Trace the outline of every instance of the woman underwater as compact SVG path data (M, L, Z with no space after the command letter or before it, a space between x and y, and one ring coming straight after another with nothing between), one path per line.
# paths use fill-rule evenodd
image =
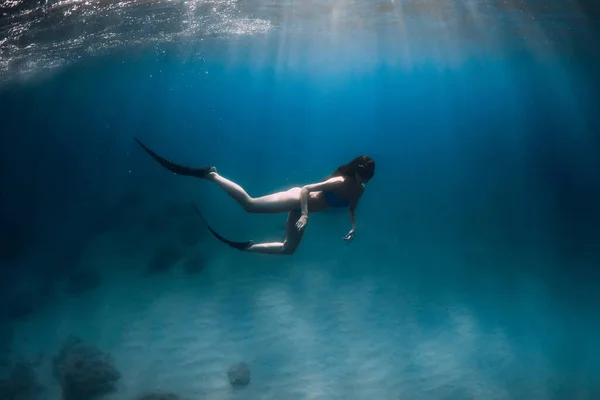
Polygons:
M309 212L317 212L332 208L348 208L351 222L351 229L343 239L348 240L352 239L356 230L355 211L359 200L365 189L365 185L374 176L375 168L375 163L373 159L364 155L355 158L347 164L338 167L329 178L321 182L306 185L302 187L295 187L289 190L254 198L250 196L242 187L218 174L215 167L194 168L176 164L165 159L155 153L143 144L139 139L135 138L138 144L160 164L173 173L205 179L216 183L248 212L253 213L288 213L286 225L286 236L283 242L262 243L246 242L233 242L223 237L213 230L206 222L198 209L194 206L196 211L213 235L223 242L239 250L267 254L281 254L290 255L294 253L300 242L308 220Z

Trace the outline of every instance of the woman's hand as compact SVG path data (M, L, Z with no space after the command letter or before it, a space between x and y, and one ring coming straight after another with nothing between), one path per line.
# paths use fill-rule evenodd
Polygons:
M296 223L296 227L298 231L298 232L302 232L305 227L307 223L308 216L303 214L298 220Z
M344 240L350 241L348 240L350 240L354 237L355 231L356 230L352 229L348 232L348 234L344 236Z

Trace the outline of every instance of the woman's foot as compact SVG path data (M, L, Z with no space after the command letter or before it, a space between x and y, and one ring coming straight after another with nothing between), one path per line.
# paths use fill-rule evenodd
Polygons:
M207 168L209 169L208 170L206 174L206 179L210 179L209 180L217 175L217 172L216 167L212 166Z

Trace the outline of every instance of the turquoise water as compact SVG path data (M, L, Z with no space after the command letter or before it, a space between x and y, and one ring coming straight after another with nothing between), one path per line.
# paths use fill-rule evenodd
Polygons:
M0 251L1 274L0 399L67 399L65 379L54 376L55 358L70 334L108 354L119 375L106 399L131 399L158 390L189 399L594 399L600 397L599 292L600 121L598 115L597 12L582 5L523 2L327 2L191 1L101 3L60 2L0 4L3 25L0 43L1 176ZM375 158L376 172L357 208L357 234L350 243L342 239L351 226L346 210L313 213L298 250L292 256L267 256L236 251L213 238L190 206L194 201L217 231L234 241L282 241L287 215L249 214L214 183L168 173L139 148L134 136L168 159L190 166L216 165L220 173L258 196L319 181L360 153ZM228 380L228 369L241 361L250 369L251 384L235 389ZM12 374L16 361L23 360L35 374L17 385Z

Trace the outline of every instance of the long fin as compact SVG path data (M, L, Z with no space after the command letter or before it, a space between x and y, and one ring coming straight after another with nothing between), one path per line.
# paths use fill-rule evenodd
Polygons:
M177 174L185 176L190 176L200 178L205 178L207 174L213 170L213 167L194 168L181 165L172 162L160 156L150 149L145 145L136 137L134 137L138 144L153 158L161 165L170 171Z
M198 215L207 227L212 234L219 240L224 243L232 247L243 251L247 251L249 247L253 245L253 241L239 242L235 242L227 239L222 236L212 229L198 209L192 201L192 206Z

